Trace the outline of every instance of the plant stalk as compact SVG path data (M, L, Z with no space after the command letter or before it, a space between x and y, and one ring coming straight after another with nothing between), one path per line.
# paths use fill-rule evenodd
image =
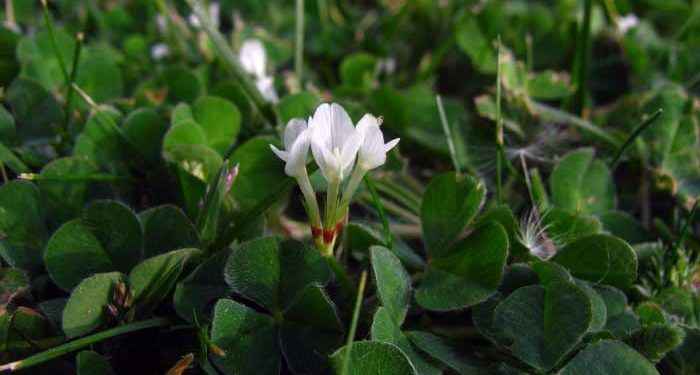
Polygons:
M360 278L356 301L355 303L351 325L348 334L346 346L346 350L340 374L343 375L347 375L349 366L350 359L358 322L360 309L361 309L367 276L367 271L363 271Z
M13 371L32 367L46 362L94 344L109 338L136 331L167 325L174 321L170 318L153 318L147 320L136 322L113 328L71 341L18 361L10 363L0 366L0 371Z

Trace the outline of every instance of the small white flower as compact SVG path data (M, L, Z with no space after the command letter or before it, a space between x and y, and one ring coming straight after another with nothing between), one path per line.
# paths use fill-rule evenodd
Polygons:
M166 17L162 14L158 14L156 17L156 23L158 31L162 34L166 34L168 30L168 23Z
M207 13L209 20L214 28L218 29L220 25L219 21L220 15L220 8L218 2L213 2L208 6ZM193 27L197 29L201 28L201 23L199 19L196 14L192 13L188 16L188 23Z
M265 76L256 78L255 83L257 90L260 92L264 99L271 103L276 104L279 100L279 99L274 86L274 78L270 76Z
M158 43L158 44L153 45L151 49L151 57L155 60L160 60L170 55L170 50L168 46L166 44L162 43Z
M386 153L398 144L399 139L397 138L385 144L383 134L380 128L380 122L378 118L370 114L366 114L357 124L356 131L363 137L363 141L358 153L357 168L366 171L374 169L382 165L386 162Z
M306 163L308 152L310 145L310 136L306 121L299 119L292 119L288 123L284 131L284 150L280 150L270 143L271 149L278 157L286 162L285 169L286 174L296 179L304 197L305 201L305 205L313 228L318 228L321 224L320 212L314 191L310 181L306 167Z
M362 141L362 136L356 131L348 114L340 105L333 103L324 103L318 107L313 117L309 119L309 130L311 134L311 145L313 156L323 175L327 181L337 183L343 180L352 168L357 153Z
M265 77L265 73L267 61L266 51L261 41L257 39L248 39L243 42L239 51L238 59L241 66L246 72L258 78Z
M297 177L306 173L306 161L308 153L310 141L309 134L306 122L300 119L291 119L287 125L284 132L284 150L280 150L272 144L270 146L273 152L281 159L286 162L285 169L286 174L293 177Z
M617 29L620 34L624 34L631 29L635 27L639 24L639 18L634 14L629 14L618 18L616 23Z

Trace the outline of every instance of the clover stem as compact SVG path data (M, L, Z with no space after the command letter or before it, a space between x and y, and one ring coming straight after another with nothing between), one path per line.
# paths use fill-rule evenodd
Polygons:
M325 222L324 229L331 230L335 227L336 223L337 210L338 198L338 194L340 183L340 179L333 179L328 181L328 186L327 191L325 213Z
M319 227L321 225L320 212L318 204L315 193L311 184L306 168L305 167L303 173L297 177L297 181L304 196L309 212L311 224L313 226Z
M348 183L343 191L341 205L341 207L348 205L353 196L367 171L366 169L359 166L354 169L353 174L352 174Z
M21 360L0 366L0 372L7 371L12 371L32 367L70 353L109 338L135 331L167 325L174 321L169 318L153 318L120 326L86 336L49 349Z

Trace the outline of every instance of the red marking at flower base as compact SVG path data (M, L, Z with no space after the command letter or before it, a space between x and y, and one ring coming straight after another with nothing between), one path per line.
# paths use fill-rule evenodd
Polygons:
M336 230L334 229L329 231L324 230L323 233L323 240L325 244L330 244L334 239L336 234Z
M323 234L324 231L320 228L312 226L311 227L311 231L313 238L320 238Z

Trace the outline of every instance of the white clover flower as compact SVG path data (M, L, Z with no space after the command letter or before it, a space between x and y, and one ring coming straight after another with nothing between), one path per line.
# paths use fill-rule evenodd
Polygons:
M238 57L240 65L247 73L252 75L258 78L263 77L267 74L265 73L267 61L266 51L261 41L257 39L246 39L241 45Z
M151 49L151 57L155 60L160 60L170 55L170 50L168 46L166 44L162 43L158 43L154 45L153 45Z
M274 86L274 78L266 74L267 57L263 43L257 39L247 39L242 44L238 56L239 63L245 72L253 76L256 87L265 100L272 103L277 103L279 99Z
M158 31L162 34L166 34L168 30L168 23L166 17L162 14L158 14L156 17L156 23Z
M274 87L274 81L273 77L269 76L264 76L256 79L255 84L257 89L261 94L265 100L274 104L279 103L279 98Z
M639 24L639 18L634 14L629 14L618 18L616 23L617 29L620 34L625 34L631 29L635 27Z
M348 114L341 106L335 103L324 103L318 107L313 116L309 121L309 127L311 134L311 145L313 156L323 175L329 183L338 183L348 176L362 142L362 136L356 131Z
M281 159L286 162L285 169L285 173L293 178L298 176L306 171L306 160L308 153L310 142L307 125L305 121L300 119L291 119L287 125L284 132L284 150L280 150L272 144L270 146L273 152Z
M357 133L362 136L362 143L358 151L357 162L353 173L343 193L343 205L347 205L355 192L365 174L369 171L383 165L386 161L386 153L398 144L399 139L397 138L385 144L383 134L380 128L381 119L369 114L365 114L358 123L355 129Z
M386 162L386 153L398 144L399 138L394 139L385 144L383 134L380 128L380 119L370 114L366 114L358 123L355 130L362 135L363 141L358 153L357 168L367 171L374 169L382 165Z
M219 17L220 19L220 7L218 2L212 2L207 9L207 15L214 28L218 29L220 25ZM201 28L201 22L195 13L191 13L187 18L189 24L193 27L197 29Z
M321 225L320 214L315 194L311 185L306 166L306 162L310 145L310 136L308 127L306 121L299 119L292 119L288 123L284 131L284 150L280 150L270 143L270 147L275 154L285 162L285 173L290 176L296 179L304 196L306 205L312 226L317 228Z

